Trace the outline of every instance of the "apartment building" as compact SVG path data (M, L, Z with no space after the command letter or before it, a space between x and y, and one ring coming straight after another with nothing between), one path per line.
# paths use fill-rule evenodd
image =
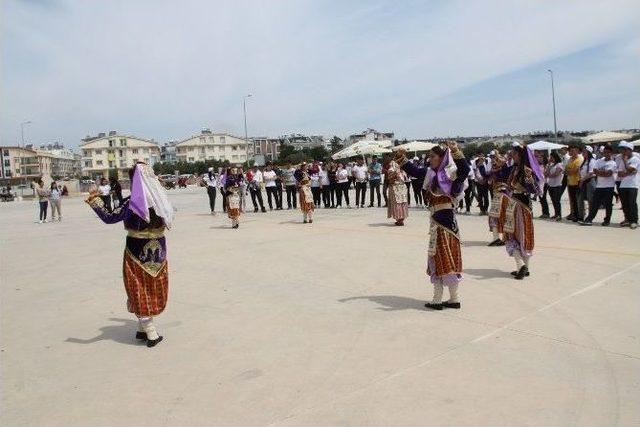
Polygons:
M128 171L137 161L143 161L151 166L160 160L160 148L154 140L123 134L116 131L111 131L107 134L101 133L94 137L90 136L84 138L79 146L81 150L82 174L93 178L108 177L110 171L116 172L119 179L128 178Z
M225 133L215 133L208 129L203 129L200 133L187 138L175 144L175 155L177 161L191 162L202 162L209 160L228 161L233 164L246 162L248 153L247 151L248 145L244 139Z
M0 177L4 182L19 183L32 180L41 177L48 179L52 174L52 160L54 156L50 154L38 152L30 148L26 148L15 146L4 146L0 148Z

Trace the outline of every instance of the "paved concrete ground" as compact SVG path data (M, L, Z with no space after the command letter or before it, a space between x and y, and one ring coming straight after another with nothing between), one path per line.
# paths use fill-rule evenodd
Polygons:
M206 193L196 188L171 194L178 212L174 229L168 235L171 294L167 311L156 320L166 340L152 350L134 342L135 321L126 311L120 268L124 237L121 225L104 226L79 199L64 200L64 223L33 224L36 208L31 202L0 204L2 333L2 426L18 426L375 425L530 426L640 426L640 309L640 231L610 227L587 227L536 221L536 250L530 279L518 283L508 275L514 266L502 248L488 248L486 217L460 216L466 279L461 287L462 311L427 312L422 305L432 293L424 274L428 213L412 209L405 228L393 227L382 209L346 210L318 210L314 225L302 225L299 211L244 215L240 230L230 230L227 217L207 215Z

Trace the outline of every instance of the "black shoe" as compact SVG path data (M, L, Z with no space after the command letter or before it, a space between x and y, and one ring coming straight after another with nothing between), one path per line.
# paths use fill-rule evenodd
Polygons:
M460 309L461 307L461 303L459 302L455 302L443 301L441 305L445 308Z
M308 222L309 224L313 223L313 221L311 218Z
M578 225L585 226L591 226L593 225L591 221L583 221L578 223L580 224Z
M135 338L139 340L147 340L147 336L146 332L141 331L137 331L136 334Z
M610 225L610 222L606 222L606 221L601 224L601 225L605 227Z
M443 310L443 305L442 303L438 304L436 304L428 302L428 303L425 304L425 307L430 309L433 310Z
M370 208L375 207L373 206L375 205L371 204L367 206Z
M307 220L303 220L303 224L307 224L309 222Z
M503 246L506 244L501 239L497 239L488 244L488 246L493 246L491 247L498 246Z
M260 210L258 208L254 208L254 213L256 213Z
M266 209L264 208L265 207L261 208L261 212L263 213L266 213Z
M514 277L517 280L523 280L524 277L526 277L528 272L528 268L526 266L522 266Z
M147 340L147 344L146 344L149 348L153 347L163 340L163 337L161 336L160 335L157 339L153 340Z
M236 224L232 226L232 229L236 229L239 228L239 224Z
M516 276L518 275L518 271L512 271L510 274L515 277ZM527 270L525 274L525 277L529 277L530 276L530 272Z

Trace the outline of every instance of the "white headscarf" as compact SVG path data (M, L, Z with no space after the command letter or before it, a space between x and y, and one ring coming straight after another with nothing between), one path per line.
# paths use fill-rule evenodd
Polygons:
M153 208L157 216L162 218L167 228L171 228L174 213L172 205L169 201L165 190L152 169L149 165L142 163L136 164L131 185L131 196L129 206L134 213L147 222L150 222L150 216L149 209Z

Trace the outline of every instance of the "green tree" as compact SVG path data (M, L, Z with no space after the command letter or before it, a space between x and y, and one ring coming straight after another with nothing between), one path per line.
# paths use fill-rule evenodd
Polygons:
M330 141L330 146L331 152L332 154L337 152L341 150L344 146L342 141L339 137L335 136L333 136L333 137Z

